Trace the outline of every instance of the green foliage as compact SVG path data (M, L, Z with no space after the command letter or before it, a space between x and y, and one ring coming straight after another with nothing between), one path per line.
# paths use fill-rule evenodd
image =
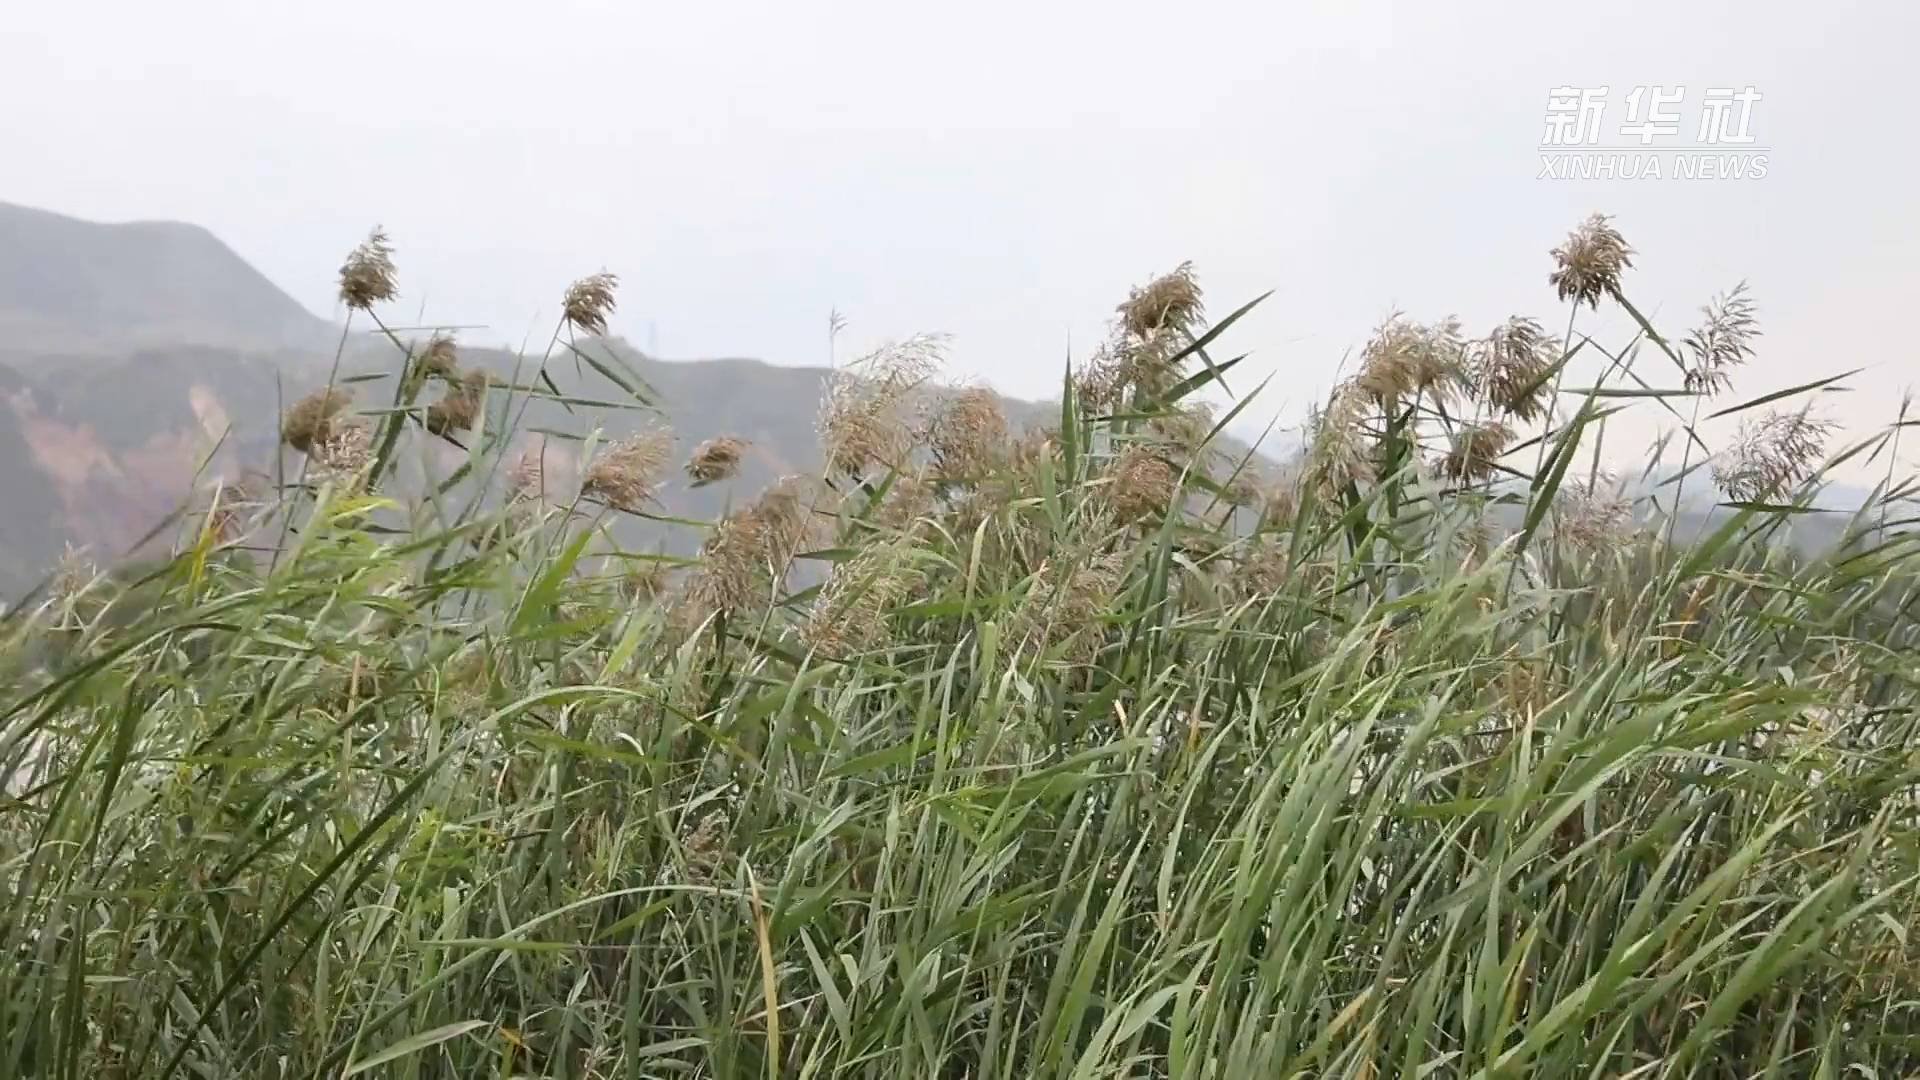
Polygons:
M654 564L613 544L607 511L585 505L381 496L386 472L298 485L252 527L272 548L196 525L176 559L129 583L67 579L5 626L10 694L0 706L0 1076L1354 1077L1908 1075L1920 1066L1915 756L1916 544L1890 486L1821 553L1790 554L1777 536L1818 487L1818 475L1682 544L1608 514L1581 451L1606 414L1603 375L1533 441L1539 462L1446 479L1443 448L1460 418L1483 410L1449 330L1396 328L1388 358L1332 404L1300 469L1253 506L1224 505L1246 457L1218 458L1170 403L1217 379L1190 274L1120 320L1099 387L1069 381L1052 438L998 447L994 476L930 475L927 448L827 487L779 490L717 522L699 560ZM470 442L474 475L494 475L507 431ZM394 470L425 436L394 423ZM823 587L799 584L794 559L828 568Z

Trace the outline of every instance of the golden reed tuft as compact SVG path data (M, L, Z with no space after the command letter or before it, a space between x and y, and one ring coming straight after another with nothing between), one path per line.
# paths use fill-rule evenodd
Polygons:
M1611 224L1608 215L1594 213L1571 232L1564 243L1550 251L1557 267L1549 276L1549 283L1554 286L1560 301L1572 299L1576 306L1583 301L1595 309L1602 297L1619 298L1621 273L1631 267L1633 251L1622 236Z
M1465 383L1465 348L1457 320L1449 318L1430 325L1419 324L1396 314L1379 326L1363 351L1361 368L1353 385L1378 402L1392 402L1421 393L1445 404L1454 389Z
M1137 522L1162 515L1170 509L1175 499L1179 484L1178 472L1163 457L1147 447L1135 446L1126 450L1114 465L1110 476L1109 499L1116 517L1124 522Z
M608 329L607 317L616 307L615 292L618 282L617 275L602 271L583 278L570 285L563 296L562 307L564 320L579 332L592 336L604 336Z
M351 405L352 397L350 390L336 386L318 388L304 396L287 409L281 422L281 439L285 444L302 453L309 454L327 441L340 415Z
M1514 433L1507 424L1499 422L1481 422L1463 426L1456 431L1442 464L1446 475L1455 480L1469 482L1486 480L1495 473L1497 460L1513 441Z
M422 376L431 376L449 380L457 378L459 374L457 346L452 335L444 331L434 333L416 360L416 369Z
M372 433L366 424L354 422L333 426L324 442L320 444L315 460L323 477L343 486L358 486L372 461Z
M1348 384L1337 388L1326 406L1315 409L1308 422L1309 442L1306 457L1306 468L1319 493L1325 497L1344 493L1350 485L1371 481L1374 472L1368 439L1366 397L1358 387Z
M1743 365L1755 355L1752 343L1761 333L1744 280L1726 294L1716 297L1702 309L1706 321L1682 339L1682 346L1690 355L1692 362L1685 375L1686 389L1709 397L1731 387L1733 370Z
M455 384L448 387L441 399L433 403L426 411L424 424L432 434L443 435L471 429L481 413L489 380L485 372L476 370L467 373Z
M1557 349L1537 321L1516 315L1503 323L1477 345L1471 372L1475 392L1498 411L1525 423L1545 414L1550 388L1547 384L1556 360Z
M1204 297L1190 261L1181 264L1172 271L1153 280L1145 286L1131 290L1129 298L1117 308L1124 332L1143 341L1167 330L1190 334L1197 328L1204 315Z
M580 490L582 496L596 499L615 509L630 513L639 512L649 500L670 459L673 439L671 432L661 428L654 428L615 442L597 455L584 474Z
M939 405L927 426L927 442L931 450L936 476L945 481L955 483L978 482L1004 462L1009 452L1009 427L998 395L984 387L969 387L952 395Z
M896 468L903 465L914 444L914 431L908 414L909 402L940 366L945 340L935 335L919 335L883 347L832 373L818 423L828 475L862 476L872 468Z
M684 466L686 473L696 487L729 480L738 475L745 450L750 444L746 439L731 435L726 435L707 440L698 445Z
M882 543L837 566L823 587L800 633L806 646L828 656L842 656L868 649L881 642L886 632L886 614L920 582L921 576L910 563L905 549Z
M1813 417L1807 409L1791 412L1772 411L1760 419L1742 424L1733 447L1714 461L1711 469L1716 484L1733 500L1753 502L1776 498L1813 476L1828 438L1835 427L1834 423Z
M364 241L352 250L339 270L339 298L351 309L370 310L374 304L392 300L397 296L396 271L392 258L393 250L384 230L376 226Z

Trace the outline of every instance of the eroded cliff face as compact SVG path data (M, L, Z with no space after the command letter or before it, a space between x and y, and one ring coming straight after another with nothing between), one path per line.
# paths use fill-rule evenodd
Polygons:
M68 369L46 366L27 372L0 368L0 545L0 592L10 598L39 580L72 544L102 564L162 549L175 538L170 529L150 536L177 509L204 497L214 486L272 470L277 410L276 370L270 363L237 355L197 352L192 355L147 352L123 362Z

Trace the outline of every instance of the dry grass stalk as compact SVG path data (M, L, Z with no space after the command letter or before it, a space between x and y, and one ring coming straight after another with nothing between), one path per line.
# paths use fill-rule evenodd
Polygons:
M1577 305L1583 301L1595 309L1602 297L1619 297L1621 272L1631 267L1633 251L1605 214L1595 213L1573 230L1563 244L1551 250L1557 268L1549 275L1549 283L1555 287L1558 298L1563 301L1570 299Z
M1302 473L1296 469L1280 477L1265 489L1262 502L1261 527L1284 530L1292 528L1300 506L1300 486L1304 478Z
M1250 464L1241 468L1221 485L1221 501L1236 508L1251 507L1260 502L1268 486L1261 473Z
M932 453L936 475L947 482L962 483L977 481L994 471L1005 459L1008 453L1009 429L998 395L986 388L973 387L959 391L940 403L927 427L927 441Z
M364 471L372 464L372 431L363 423L335 424L324 443L320 445L315 460L322 477L342 486L355 487L364 479Z
M722 810L714 809L705 814L696 825L681 841L686 860L686 871L689 884L704 886L713 882L724 858L724 834L727 824L726 814Z
M1756 502L1778 497L1813 476L1827 440L1836 425L1814 417L1805 409L1794 412L1772 411L1759 420L1742 424L1733 449L1715 460L1712 469L1716 484L1735 501Z
M352 400L351 392L342 387L332 386L317 389L299 399L282 415L281 438L285 444L302 453L312 454L314 448L323 444L328 440L340 414L348 408Z
M604 336L608 329L607 317L616 307L615 292L618 282L617 275L602 271L575 281L565 292L562 304L564 320L577 331L590 336Z
M454 431L471 430L484 405L488 379L484 371L470 371L456 384L448 387L441 399L430 405L425 414L425 425L431 433L444 436Z
M819 426L828 473L859 477L874 467L899 467L909 453L915 440L907 406L914 393L930 378L940 362L944 346L942 338L930 335L920 335L883 347L835 372L829 380Z
M1365 395L1358 387L1347 385L1336 389L1326 407L1315 411L1308 422L1309 442L1306 458L1307 473L1322 495L1331 496L1345 493L1349 486L1368 482L1373 478Z
M1558 349L1537 321L1515 315L1497 328L1477 347L1473 371L1474 391L1493 408L1525 424L1544 414L1551 390L1548 383Z
M396 272L392 257L392 248L384 231L376 226L365 240L353 249L339 270L339 297L349 308L368 310L376 303L390 301L397 296Z
M1464 426L1456 432L1443 462L1445 474L1458 481L1473 482L1486 480L1494 474L1498 459L1512 442L1514 434L1510 426L1500 422L1482 422Z
M843 656L869 649L884 640L887 615L922 578L908 560L908 553L897 545L881 544L867 549L849 561L837 566L822 589L800 634L807 647L830 656Z
M650 499L670 459L673 440L671 432L661 428L653 428L615 442L596 456L584 474L580 491L583 497L596 499L614 509L629 513L639 513Z
M620 579L621 592L630 600L643 603L650 603L657 600L667 593L671 568L665 563L649 560L629 569Z
M520 453L508 470L506 483L509 503L519 503L544 499L545 471L544 453L540 447L528 447Z
M1746 363L1754 354L1752 343L1760 334L1751 299L1746 292L1747 286L1744 280L1726 294L1716 297L1704 308L1705 322L1682 339L1682 346L1691 355L1692 363L1685 375L1686 389L1709 396L1731 387L1731 372Z
M1214 427L1215 420L1212 408L1204 403L1191 403L1172 407L1159 411L1147 421L1148 429L1169 449L1186 459L1198 454L1207 446Z
M803 549L812 533L813 510L806 500L804 482L796 477L786 477L764 492L752 506L725 516L702 546L700 564L675 611L675 622L683 628L694 627L716 613L730 615L756 607L770 597L774 586L785 581L792 559Z
M685 465L685 470L696 488L730 479L738 474L745 450L751 443L737 436L727 435L707 440L698 445Z
M1562 492L1556 509L1555 534L1581 551L1594 552L1618 546L1627 538L1633 515L1631 500L1621 491L1617 481L1605 472L1591 480L1577 483Z
M72 542L67 542L49 588L51 597L55 603L65 603L77 598L90 589L101 577L99 570L89 556L85 547L76 547Z
M1138 522L1166 513L1174 502L1179 484L1179 476L1175 468L1156 452L1144 446L1135 446L1127 449L1113 467L1110 478L1109 499L1116 517L1123 522Z
M1191 335L1204 316L1204 299L1191 262L1183 262L1175 270L1131 291L1128 299L1117 307L1123 330L1135 339L1148 340L1165 330Z
M879 505L870 516L873 523L886 530L898 532L911 532L934 509L936 496L933 486L922 473L917 471L896 476L888 487Z
M446 332L435 332L419 355L415 365L422 376L430 376L450 380L457 378L459 374L457 346L452 335Z
M1353 385L1376 401L1391 402L1421 393L1444 403L1465 380L1465 349L1457 320L1449 318L1430 325L1421 325L1396 314L1382 324L1364 349L1360 371Z
M1124 584L1127 561L1125 552L1110 552L1072 563L1046 562L1035 572L1034 581L1022 605L1020 620L1028 635L1050 647L1068 645L1063 658L1070 662L1087 663L1097 656L1105 638L1105 615L1112 610Z

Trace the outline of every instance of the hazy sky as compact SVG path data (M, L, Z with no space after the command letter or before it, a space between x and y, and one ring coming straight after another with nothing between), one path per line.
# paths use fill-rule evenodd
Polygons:
M1767 333L1738 390L1749 395L1859 365L1858 393L1828 406L1849 420L1887 419L1920 366L1904 323L1920 287L1911 50L1920 33L1916 3L1365 3L729 3L125 2L12 5L0 27L0 198L98 219L177 218L206 224L312 309L329 313L339 258L376 221L394 236L408 308L435 321L489 324L502 339L545 335L566 282L604 266L624 280L615 329L670 356L747 355L784 363L820 363L830 309L847 314L846 351L923 329L952 333L955 370L1025 396L1054 393L1069 346L1084 356L1129 285L1192 258L1217 315L1270 288L1276 294L1229 339L1258 374L1280 373L1256 412L1295 417L1389 310L1427 319L1457 313L1475 330L1517 311L1564 325L1547 284L1548 250L1587 212L1609 211L1640 254L1628 292L1676 334L1710 295L1748 278ZM1641 83L1686 87L1688 118L1709 86L1756 87L1752 129L1771 152L1768 176L1741 181L1537 179L1549 88L1609 86L1609 140L1626 92ZM1604 311L1584 325L1619 331L1623 318Z

